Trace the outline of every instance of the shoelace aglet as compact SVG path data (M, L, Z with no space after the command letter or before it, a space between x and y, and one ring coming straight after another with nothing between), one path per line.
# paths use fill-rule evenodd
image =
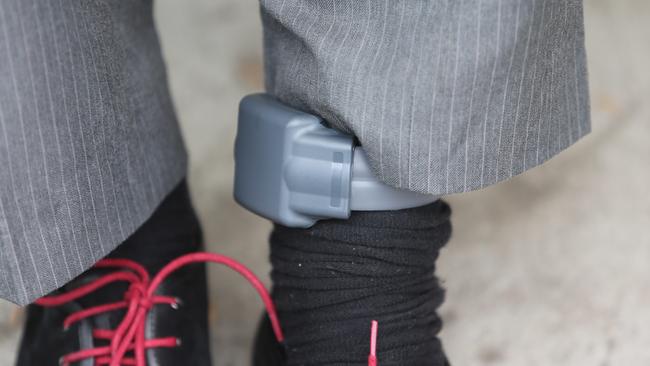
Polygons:
M378 365L376 353L377 344L378 326L378 321L372 320L371 324L370 345L370 353L368 357L368 366L376 366Z

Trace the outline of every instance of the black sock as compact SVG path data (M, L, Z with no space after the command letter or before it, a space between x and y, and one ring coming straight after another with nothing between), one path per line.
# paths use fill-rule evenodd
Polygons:
M148 220L132 235L107 257L112 258L126 258L134 260L142 264L153 274L157 272L172 259L187 253L202 250L202 234L199 222L191 202L187 184L184 179L163 201Z
M286 337L287 357L284 365L366 365L369 351L371 319L379 320L378 355L380 365L439 366L448 365L437 335L443 325L436 311L443 301L444 292L434 275L435 261L440 250L451 236L450 209L446 203L439 201L427 206L397 211L369 212L354 212L349 220L329 220L320 222L310 229L294 229L276 225L271 237L271 249L273 293ZM256 365L271 364L263 362L263 352L269 350L268 333L262 328L257 341Z

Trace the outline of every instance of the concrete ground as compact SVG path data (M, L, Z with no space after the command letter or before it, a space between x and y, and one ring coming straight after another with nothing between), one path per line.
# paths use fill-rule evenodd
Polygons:
M561 156L509 182L477 192L449 197L454 213L455 235L439 260L439 272L448 290L448 300L442 311L446 324L442 338L454 366L520 366L524 365L609 366L650 365L650 157L650 2L643 0L586 0L587 37L593 112L593 133ZM266 239L270 224L240 209L231 199L232 153L237 101L244 94L261 89L261 33L255 0L157 0L157 16L177 109L192 156L191 186L212 250L236 257L267 279L268 272ZM225 269L211 270L215 365L248 366L250 341L262 307L253 290L239 277ZM9 304L0 303L0 365L10 365L19 335L22 313Z

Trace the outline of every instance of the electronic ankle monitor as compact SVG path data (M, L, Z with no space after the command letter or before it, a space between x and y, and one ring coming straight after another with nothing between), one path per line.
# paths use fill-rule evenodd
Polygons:
M397 210L425 205L434 201L437 197L394 188L379 181L374 176L361 146L355 146L355 138L326 126L321 118L292 108L265 94L253 94L242 99L239 107L238 126L235 147L235 171L234 196L237 202L249 210L282 225L291 227L308 228L323 219L347 219L352 211Z

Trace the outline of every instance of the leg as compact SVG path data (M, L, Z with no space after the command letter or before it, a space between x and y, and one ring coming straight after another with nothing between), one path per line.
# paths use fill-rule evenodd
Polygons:
M510 178L546 161L584 136L590 131L588 92L581 1L452 1L299 1L261 0L265 39L266 88L269 94L290 106L321 117L333 127L354 135L367 154L376 177L388 185L435 196L476 190ZM288 364L363 364L363 345L369 319L376 316L381 321L391 305L408 304L415 292L402 294L372 277L374 270L380 273L388 261L408 285L413 265L394 261L402 257L384 259L367 248L392 240L396 250L423 232L404 230L399 236L373 237L385 227L357 223L364 213L352 216L351 223L321 223L304 232L276 227L272 239L275 291L287 328ZM387 353L379 356L397 364L433 365L444 363L438 341L399 354L409 346L393 342L389 333ZM424 315L411 322L414 337L395 328L403 341L418 341L419 320L428 325L428 335L436 335L440 324ZM344 250L353 251L332 262L332 250L345 243ZM433 310L441 299L434 290L427 296ZM370 217L383 224L386 217L408 213L385 213ZM353 233L336 238L338 224ZM407 320L413 306L396 311ZM384 321L392 332L397 315ZM425 361L418 361L418 352L431 352ZM439 286L431 276L422 286ZM367 272L354 273L368 264Z

